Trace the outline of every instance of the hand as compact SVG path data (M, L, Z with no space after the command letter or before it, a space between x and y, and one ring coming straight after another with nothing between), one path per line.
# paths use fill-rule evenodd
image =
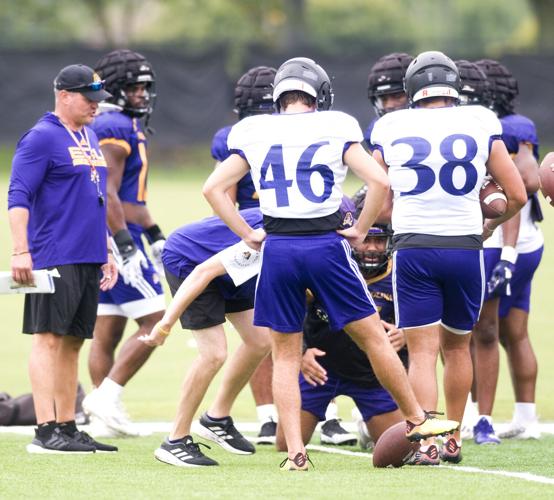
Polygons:
M366 237L368 233L362 233L359 229L357 224L347 229L337 230L337 233L343 236L349 243L353 247L357 246L362 244Z
M490 237L493 233L497 226L495 226L491 227L490 222L487 218L484 223L482 233L482 237L483 241L484 241Z
M139 248L135 252L124 257L120 255L115 255L118 270L122 277L125 284L137 287L143 277L142 269L148 267L148 263L145 256Z
M491 277L487 285L489 295L492 297L511 296L511 288L510 283L516 266L507 260L500 260L493 269Z
M301 368L302 373L306 381L312 386L323 385L327 382L327 371L317 362L316 357L325 355L325 352L316 348L308 348L304 354L302 359Z
M398 328L393 324L388 323L382 320L381 321L391 344L395 350L395 351L399 351L406 345L406 341L403 329Z
M159 321L153 328L149 335L142 335L138 337L138 340L144 343L149 346L154 347L158 346L163 345L170 332L171 328L168 324L166 329L162 325Z
M100 289L103 291L107 291L113 288L117 282L118 274L117 266L113 254L108 253L108 260L101 268L103 275L100 281Z
M12 277L16 282L21 284L30 286L34 285L34 280L32 272L33 266L32 258L30 253L25 253L21 254L12 256L11 261L11 265Z
M249 247L257 251L261 251L261 246L266 237L266 232L261 228L253 230L243 240Z
M166 241L165 239L161 239L151 243L150 250L151 257L152 263L157 273L161 277L165 277L164 266L163 267L162 256L163 249Z

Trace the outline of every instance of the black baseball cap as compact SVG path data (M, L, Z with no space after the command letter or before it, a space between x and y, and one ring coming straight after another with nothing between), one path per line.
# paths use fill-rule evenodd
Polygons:
M100 102L113 96L104 89L104 82L94 70L88 66L81 64L73 64L65 67L59 72L54 81L54 88L57 90L64 90L74 92L79 92L92 101Z

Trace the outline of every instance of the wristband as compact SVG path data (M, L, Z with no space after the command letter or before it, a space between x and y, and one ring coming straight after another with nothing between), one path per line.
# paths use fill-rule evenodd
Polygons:
M136 252L136 246L132 237L128 229L122 229L116 233L113 238L122 257L128 257Z
M156 326L157 330L164 336L166 337L169 336L170 332L170 330L165 330L158 324Z
M150 244L151 244L157 241L166 239L162 232L160 228L157 224L154 225L144 230L144 231L146 238Z
M514 265L516 264L517 256L518 256L517 252L515 248L511 246L504 246L501 253L500 260L508 261L509 262Z
M12 253L12 256L18 256L23 255L31 252L28 250L26 251L16 252Z

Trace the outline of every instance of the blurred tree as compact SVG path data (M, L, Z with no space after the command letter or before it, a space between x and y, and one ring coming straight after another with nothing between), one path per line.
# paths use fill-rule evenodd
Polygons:
M554 24L554 1L550 0L529 0L535 12L537 21L539 25L538 45L540 49L551 51L554 47L554 38L553 34Z

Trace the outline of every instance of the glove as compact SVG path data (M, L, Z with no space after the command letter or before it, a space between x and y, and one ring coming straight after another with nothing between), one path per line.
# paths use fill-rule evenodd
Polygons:
M492 297L511 296L511 289L510 284L515 268L515 263L517 259L517 255L516 250L512 247L507 246L502 249L501 257L500 260L493 269L491 277L487 285L489 295Z
M148 263L142 251L138 249L133 240L131 235L126 228L117 232L113 237L117 251L114 251L114 256L119 272L122 277L125 284L132 286L137 288L143 276L142 269L148 267Z
M165 237L157 224L145 229L145 235L147 239L150 244L151 254L152 263L158 275L165 278L165 274L162 259L162 252L166 241Z

